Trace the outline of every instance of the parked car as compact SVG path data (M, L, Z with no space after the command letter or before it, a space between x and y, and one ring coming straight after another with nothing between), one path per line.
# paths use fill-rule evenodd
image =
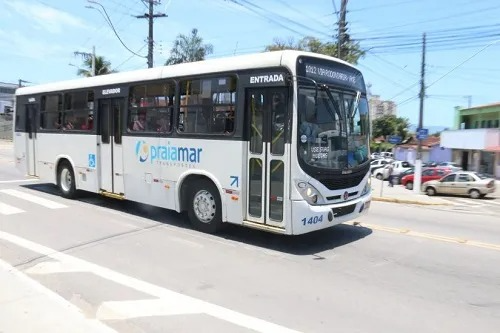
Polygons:
M413 165L406 161L395 161L391 163L393 167L393 171L392 175L396 177L397 177L403 172L413 167ZM383 168L374 170L373 174L376 178L380 180L384 179L384 180L388 179L389 174L388 169L388 165L385 165Z
M421 189L430 196L437 194L464 195L467 195L475 199L484 197L489 193L495 192L495 180L480 173L467 171L457 171L459 172L454 172L445 176L439 180L434 180L423 183Z
M372 160L370 166L370 170L372 174L376 171L375 170L382 168L386 165L392 162L394 160L388 159L379 158L379 159Z
M452 170L449 168L436 167L427 168L423 169L421 179L421 184L432 180L438 180L442 178L446 175L452 173ZM414 173L412 173L401 177L401 185L405 186L408 190L412 190L414 182L415 177Z
M394 185L398 185L401 184L401 180L404 176L413 174L415 172L414 167L412 167L400 173L399 176L392 180Z
M440 162L435 166L442 167L447 167L453 170L454 172L457 171L463 170L463 168L461 166L454 162Z

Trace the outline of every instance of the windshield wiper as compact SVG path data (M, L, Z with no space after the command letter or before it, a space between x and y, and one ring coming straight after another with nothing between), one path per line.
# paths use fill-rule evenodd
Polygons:
M333 106L335 108L335 112L334 114L333 110L327 105L328 112L329 112L333 119L334 121L335 119L335 113L336 113L338 115L339 121L339 130L340 136L342 136L343 130L343 121L346 121L345 120L340 110L339 106L335 100L328 86L323 84L324 85L320 85L320 88L325 91L327 95L330 102Z
M356 97L353 103L352 110L349 115L349 117L351 120L353 119L358 108L360 98L361 94L361 92L359 91L356 92Z

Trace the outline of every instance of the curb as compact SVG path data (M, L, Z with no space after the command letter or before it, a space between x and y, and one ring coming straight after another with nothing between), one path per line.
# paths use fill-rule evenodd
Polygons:
M453 204L449 203L431 203L423 201L414 200L400 199L393 198L379 197L372 197L372 201L388 202L395 203L412 204L419 205L440 206L450 206Z

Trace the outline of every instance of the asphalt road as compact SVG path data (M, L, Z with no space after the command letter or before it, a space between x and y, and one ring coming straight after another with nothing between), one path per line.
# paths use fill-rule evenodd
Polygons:
M21 178L3 158L0 150L0 202L8 214L0 216L0 332L59 331L54 328L73 324L72 332L354 332L497 332L500 325L500 268L496 263L500 262L500 220L498 216L469 214L405 205L374 202L370 214L359 221L359 225L341 225L328 230L298 237L285 237L231 226L220 235L210 236L191 230L187 225L185 216L149 206L114 200L84 193L77 201L60 198L54 186L32 182L11 182Z

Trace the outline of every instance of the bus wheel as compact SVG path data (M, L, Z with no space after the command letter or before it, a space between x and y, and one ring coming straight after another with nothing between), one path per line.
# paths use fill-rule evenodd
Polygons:
M68 162L63 162L60 166L58 170L58 176L57 183L63 197L73 199L76 195L76 187L74 173L71 167Z
M188 214L190 221L194 228L207 233L216 233L222 227L222 207L219 192L213 183L207 180L200 180L190 184L188 202Z

